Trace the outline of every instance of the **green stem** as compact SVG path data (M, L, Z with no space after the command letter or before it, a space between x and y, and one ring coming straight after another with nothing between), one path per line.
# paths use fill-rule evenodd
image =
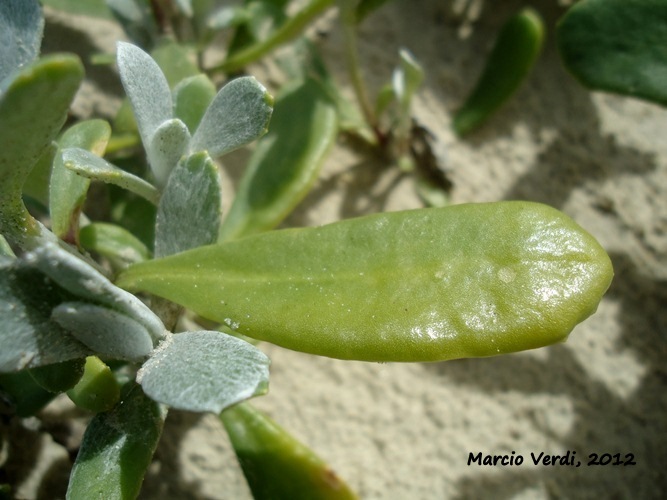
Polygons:
M285 43L295 38L302 33L312 20L317 17L334 3L334 0L312 0L308 5L292 16L281 26L267 38L240 51L227 59L219 65L212 68L208 71L214 72L221 71L227 73L232 73L241 69L245 66L265 55L280 45Z

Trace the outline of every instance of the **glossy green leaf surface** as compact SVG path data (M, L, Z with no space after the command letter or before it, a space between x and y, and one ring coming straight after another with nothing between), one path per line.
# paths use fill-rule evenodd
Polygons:
M190 148L191 152L207 151L211 157L215 158L247 144L257 139L266 133L273 106L273 98L261 84L253 77L241 77L227 83L218 93L209 106L192 138Z
M614 273L608 256L595 239L564 214L545 205L526 202L499 202L381 214L331 224L323 227L273 231L132 266L119 277L119 285L160 295L187 307L208 318L223 322L242 334L296 350L338 358L377 361L431 361L492 355L539 347L565 340L573 327L594 312Z
M211 244L217 240L221 214L221 185L217 167L206 152L192 155L180 163L172 173L160 201L156 219L154 251L156 258L167 256L200 246Z
M532 8L525 8L508 20L501 30L486 63L485 67L475 87L463 105L454 116L453 126L457 134L464 135L470 132L482 124L508 100L520 86L533 66L542 48L545 28L541 16Z
M240 339L215 331L197 331L170 335L144 364L136 376L146 394L153 399L172 407L189 411L218 413L224 409L239 402L266 392L268 388L269 370L269 359L255 347Z
M3 0L2 7L0 11L0 91L4 86L1 82L14 71L31 62L37 57L41 43L44 21L38 0Z
M667 107L667 47L665 43L667 36L667 3L663 0L586 0L573 5L559 23L557 32L559 48L566 67L586 86L593 89L613 92L649 100Z
M4 326L0 330L0 372L9 372L42 366L84 357L91 351L78 341L51 319L51 309L62 301L72 300L72 296L20 259L0 258L0 323Z
M71 474L66 498L72 500L102 498L106 500L128 500L137 498L146 471L149 465L161 434L166 413L159 404L146 397L139 386L133 383L128 383L123 390L122 400L111 411L97 414L87 428Z
M49 186L53 162L58 151L58 146L56 142L52 142L42 153L35 164L25 181L23 187L23 193L37 201L45 207L49 206Z
M46 231L27 212L21 199L22 187L32 168L45 150L54 140L66 118L69 107L83 77L83 68L77 57L65 55L53 55L41 59L32 65L21 70L4 93L0 94L0 142L3 146L0 151L0 232L16 244L28 249L37 245Z
M157 205L159 198L159 191L152 185L146 181L114 165L86 150L79 148L66 148L61 151L64 166L81 176L107 183L116 185L132 192Z
M59 237L66 240L75 239L71 232L78 233L78 220L90 183L89 179L78 175L64 166L64 161L61 154L56 154L49 182L49 202L52 231ZM77 124L69 128L58 141L60 148L78 147L89 151L98 156L103 155L112 130L105 120L88 120ZM73 237L66 238L69 234Z
M227 240L273 228L280 223L303 198L315 181L325 158L337 135L337 114L335 105L321 86L314 80L309 79L290 88L278 97L268 134L260 140L249 161L231 207L220 230L220 240Z
M110 260L113 266L117 268L123 268L130 264L146 260L150 257L150 252L142 242L131 233L122 227L113 224L103 223L93 223L81 228L79 235L79 240L82 247L88 251L93 251Z
M216 89L212 81L205 74L200 74L186 79L180 82L173 90L174 110L174 115L186 124L190 133L194 133L206 111L216 94Z
M247 404L242 403L224 411L220 417L229 436L255 500L284 499L337 500L350 500L358 498L327 464L310 449L298 441L280 426L266 415Z
M104 411L110 411L120 399L120 387L114 375L108 366L95 356L89 356L85 361L83 376L75 386L67 392L68 397L79 407L96 413Z

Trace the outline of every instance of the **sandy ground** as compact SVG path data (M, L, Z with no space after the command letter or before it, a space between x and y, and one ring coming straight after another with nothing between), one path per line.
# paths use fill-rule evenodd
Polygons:
M564 71L554 47L553 26L563 9L553 0L534 1L550 28L546 47L532 75L513 100L481 130L463 141L450 132L451 117L473 84L500 24L521 2L476 2L478 19L466 22L455 11L460 1L390 2L362 25L359 49L371 89L388 80L400 47L407 47L427 70L427 79L415 105L414 117L436 136L436 148L454 184L453 203L522 199L543 202L563 210L596 236L612 257L617 276L596 314L576 328L566 344L503 357L425 364L378 364L341 361L293 353L271 345L261 346L273 358L270 394L254 402L329 461L333 468L365 499L600 498L663 498L667 491L666 312L662 306L667 298L667 174L666 110L634 100L587 92ZM215 417L173 411L140 496L146 499L245 499L250 497L224 431ZM287 223L294 225L312 225L371 212L420 207L411 178L389 171L341 142L332 154L316 187ZM112 49L113 25L103 23L70 48L70 20L60 19L46 31L56 49ZM333 18L318 24L318 42L339 82L348 85L340 64L341 40ZM64 448L53 444L47 448L54 458L48 474L56 485L41 489L43 498L57 498L70 461ZM468 466L469 454L518 454L525 458L521 466ZM531 454L574 454L581 467L533 465ZM635 466L587 466L591 454L633 454ZM79 104L83 113L108 111L96 84L89 85ZM77 428L63 429L61 408L48 409L42 427L75 440ZM119 90L105 69L91 71L105 92ZM48 434L26 429L26 442L52 443ZM270 66L257 66L252 72L271 83ZM230 186L239 174L231 167Z

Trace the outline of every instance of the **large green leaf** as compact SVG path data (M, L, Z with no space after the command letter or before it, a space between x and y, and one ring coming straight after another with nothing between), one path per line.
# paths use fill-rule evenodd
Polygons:
M273 228L282 221L306 194L316 179L322 164L337 135L337 117L336 108L321 85L312 79L308 79L295 86L290 87L277 99L269 133L261 139L250 159L231 208L221 227L220 240L227 240Z
M141 385L146 394L155 400L175 408L191 411L218 413L224 409L239 402L266 392L268 388L269 370L269 359L254 346L238 338L217 331L198 331L170 335L157 349L137 374L137 380Z
M44 22L38 0L3 0L2 8L0 8L0 92L3 87L2 80L7 77L14 71L28 63L32 62L38 55L42 37Z
M124 389L121 401L109 412L100 413L95 416L87 428L80 449L73 467L67 492L67 498L72 500L100 498L107 500L127 500L137 498L146 471L149 465L161 434L166 412L159 404L146 397L139 386L133 383L129 383Z
M65 167L62 154L56 154L51 173L49 187L49 200L52 231L62 239L75 240L78 233L79 217L90 183L89 179L78 175ZM76 147L85 149L99 156L103 155L112 130L105 120L89 120L77 124L69 128L58 141L60 148Z
M241 403L223 412L220 417L229 436L255 500L285 499L334 500L352 500L358 498L327 464L310 449L301 443L266 415L247 404Z
M585 85L589 88L619 93L649 100L667 106L667 2L663 0L584 0L571 7L558 26L558 44L564 61L569 70Z
M205 317L223 322L242 334L296 350L339 358L378 361L430 361L500 354L547 345L564 340L576 325L594 312L614 273L608 256L595 239L564 214L545 205L525 202L498 202L373 215L320 227L274 231L185 252L169 258L137 264L127 269L119 278L119 286L152 292L190 308Z
M69 106L83 77L83 68L77 57L66 55L53 55L42 59L20 71L5 92L0 95L0 180L0 232L14 243L27 248L35 247L46 233L42 226L29 215L21 199L22 187L32 168L45 150L55 138L66 118Z

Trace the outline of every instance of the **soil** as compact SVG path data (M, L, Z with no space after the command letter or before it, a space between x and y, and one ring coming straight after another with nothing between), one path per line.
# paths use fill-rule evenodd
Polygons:
M507 356L423 364L380 364L342 361L296 353L266 344L260 346L272 359L270 393L254 403L323 457L364 499L603 498L663 498L667 492L667 372L664 365L667 353L667 174L667 114L663 108L631 99L589 92L564 70L554 43L554 28L565 7L552 0L532 2L544 17L549 30L546 45L536 67L514 98L479 131L462 140L451 132L452 116L472 87L501 23L523 3L505 2L421 0L388 2L360 27L360 54L369 88L376 89L390 78L400 48L407 47L426 70L426 81L415 102L414 118L433 135L433 149L452 183L451 203L522 199L550 204L571 216L598 239L612 257L616 278L596 314L577 327L565 344ZM224 431L215 416L172 411L140 497L146 499L245 499L251 497ZM325 164L319 183L284 225L314 225L373 212L421 207L412 179L341 139ZM61 498L82 424L63 421L75 410L59 399L36 419L16 425L18 442L42 457L39 468L22 473L20 497ZM49 12L45 51L70 50L80 53L113 52L115 39L125 38L114 24ZM115 73L106 67L90 67L90 77L73 110L80 116L112 114L121 93ZM343 65L341 34L332 13L309 30L337 81L349 94L349 84ZM470 464L470 455L522 455L523 464L511 466ZM222 162L232 190L248 152L239 152ZM263 62L248 69L269 87L281 80L274 65ZM582 465L534 465L532 456L573 454ZM633 465L588 465L590 456L607 454L633 457Z

